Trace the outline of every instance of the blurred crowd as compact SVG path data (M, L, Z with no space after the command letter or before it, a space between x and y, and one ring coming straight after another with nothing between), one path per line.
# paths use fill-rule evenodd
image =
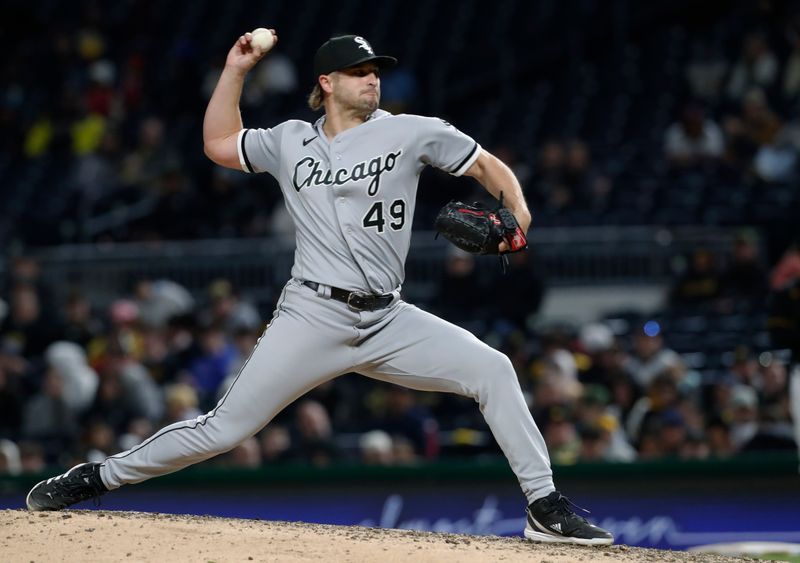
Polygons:
M543 433L555 463L681 458L686 459L728 458L741 452L795 449L787 388L791 356L778 348L793 348L797 360L800 319L796 287L800 285L800 251L793 246L770 271L755 261L757 283L730 284L714 278L710 269L676 277L662 314L647 318L613 316L579 326L536 323L546 286L525 254L512 256L508 282L529 289L487 304L485 281L476 275L474 256L454 251L448 255L431 310L470 330L509 355L516 368L526 400ZM87 296L74 289L62 299L45 283L37 260L22 255L13 260L0 301L0 473L36 472L48 465L68 465L83 459L98 460L138 444L164 425L198 416L212 409L243 365L265 327L269 315L238 293L230 279L215 279L199 297L171 280L140 279L106 307L100 308ZM249 467L292 461L323 465L339 461L392 465L456 456L497 456L501 455L474 401L454 395L416 392L349 374L316 388L280 414L264 430L212 463ZM703 322L762 319L767 330L767 310L773 300L779 303L771 317L775 341L758 346L749 330L733 334L713 371L694 353L677 352L668 344L680 329L678 312L690 300L695 343L683 350L704 350L716 334ZM739 237L729 259L729 270L739 271L744 246L753 243L750 232Z
M600 75L584 83L567 83L572 103L557 98L541 103L553 113L527 140L504 132L500 117L493 127L475 119L470 99L443 115L420 90L433 85L430 68L405 66L384 75L384 106L396 112L408 111L446 116L513 166L536 213L536 225L627 224L770 224L770 218L783 217L799 200L789 187L797 178L800 143L800 12L774 0L743 11L740 7L714 22L688 22L678 33L665 25L653 31L673 38L675 54L656 52L639 62L642 40L631 39L620 54L611 49L612 65L634 65L637 76L608 88ZM87 0L76 9L46 23L53 30L38 39L18 37L26 57L11 57L0 63L0 180L15 187L5 208L0 205L0 240L31 245L83 242L265 236L290 231L275 183L265 176L250 176L213 167L203 156L201 126L204 111L231 40L219 32L205 45L188 31L171 41L143 23L167 17L154 3L134 2L113 8ZM242 110L248 124L265 127L289 117L313 120L316 116L304 108L304 94L312 84L301 67L307 55L291 43L273 53L251 73L243 93ZM466 198L463 185L432 173L420 193L418 225L429 227L434 213L448 197ZM641 90L657 88L659 56L673 82L649 106L631 102ZM39 15L19 9L20 29L40 28L48 7ZM603 74L605 67L583 52L581 72ZM591 123L605 114L618 116L594 130ZM541 84L558 84L561 78L542 74ZM30 65L50 68L47 74L26 72ZM514 86L523 92L532 86L523 80ZM584 116L589 102L595 116ZM515 115L525 125L531 116Z
M639 64L632 85L599 75L594 86L569 91L569 112L551 111L537 130L526 111L538 92L521 71L517 88L525 105L506 104L514 119L494 119L485 132L468 118L482 122L487 100L461 95L463 121L452 120L513 167L533 209L534 225L660 224L757 225L759 230L742 230L728 256L717 256L700 247L679 264L662 312L650 318L612 317L581 326L541 326L536 318L548 289L531 253L513 255L503 286L520 290L500 292L479 272L473 256L450 252L429 309L472 331L513 358L525 396L556 463L668 458L725 458L747 451L794 449L787 393L788 348L800 360L800 252L795 244L782 254L765 252L763 239L796 224L800 110L800 18L780 1L766 1L713 23L697 21L677 35L655 24L653 33L667 33L686 54L635 62L641 38L619 48L624 64ZM0 241L6 249L76 242L125 242L235 237L292 236L292 228L272 179L216 168L202 155L202 115L234 35L243 29L233 16L216 21L213 9L200 9L178 23L158 2L44 2L35 10L12 1L8 19L17 23L0 40L15 43L0 65ZM7 277L0 287L0 473L38 472L44 467L99 459L135 445L165 425L202 414L213 407L252 350L271 312L238 292L234 280L218 279L200 296L168 279L140 279L106 307L76 288L65 297L45 283L36 259L8 250ZM448 394L422 394L349 375L312 390L258 434L213 462L246 467L297 461L321 465L349 459L378 464L406 464L448 456L500 455L475 403ZM297 67L301 49L289 39L252 73L243 92L242 109L248 123L265 126L288 117L315 118L302 106L308 81ZM383 76L384 102L394 112L439 113L438 67L428 62ZM468 199L471 183L431 173L420 192L415 225L429 229L435 212L449 198ZM604 108L566 134L562 123L577 123L592 87ZM662 75L676 79L658 98L636 101ZM619 66L611 44L605 68L586 51L584 62L601 69ZM541 108L563 108L568 103L555 96ZM513 136L535 128L536 139ZM773 340L765 342L757 333L769 329ZM593 134L591 117L603 125Z

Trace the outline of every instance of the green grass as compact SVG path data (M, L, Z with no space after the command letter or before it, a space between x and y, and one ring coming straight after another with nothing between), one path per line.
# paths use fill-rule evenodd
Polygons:
M784 561L792 563L800 563L800 555L793 555L786 553L766 553L758 556L759 559L766 560L771 560Z

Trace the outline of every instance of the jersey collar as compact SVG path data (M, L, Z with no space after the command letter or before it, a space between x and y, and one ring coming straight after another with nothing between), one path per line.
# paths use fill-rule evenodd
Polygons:
M393 115L391 113L381 109L376 109L368 118L366 122L374 121L376 120ZM322 129L326 119L326 115L323 115L315 121L313 127L317 132L319 134L323 135L323 129Z

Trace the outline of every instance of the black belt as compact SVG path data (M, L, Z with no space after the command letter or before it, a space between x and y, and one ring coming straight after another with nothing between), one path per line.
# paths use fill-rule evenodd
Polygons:
M359 311L373 311L382 309L388 307L394 299L394 294L391 293L378 295L354 291L350 292L343 289L331 286L331 298L347 304L352 310ZM316 292L321 284L311 281L303 281L302 283Z

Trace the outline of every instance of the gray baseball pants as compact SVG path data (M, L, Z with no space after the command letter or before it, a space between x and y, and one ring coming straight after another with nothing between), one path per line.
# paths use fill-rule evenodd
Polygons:
M292 278L285 286L272 320L235 380L213 410L195 419L175 423L160 430L141 444L106 459L100 470L102 481L111 489L173 472L230 450L259 431L290 403L320 384L345 373L353 372L417 390L450 392L475 398L494 436L507 458L529 502L549 494L554 488L546 445L525 403L515 372L508 358L464 330L401 300L398 294L390 307L372 312L355 312L342 303L329 298L329 287L321 286L316 292Z

